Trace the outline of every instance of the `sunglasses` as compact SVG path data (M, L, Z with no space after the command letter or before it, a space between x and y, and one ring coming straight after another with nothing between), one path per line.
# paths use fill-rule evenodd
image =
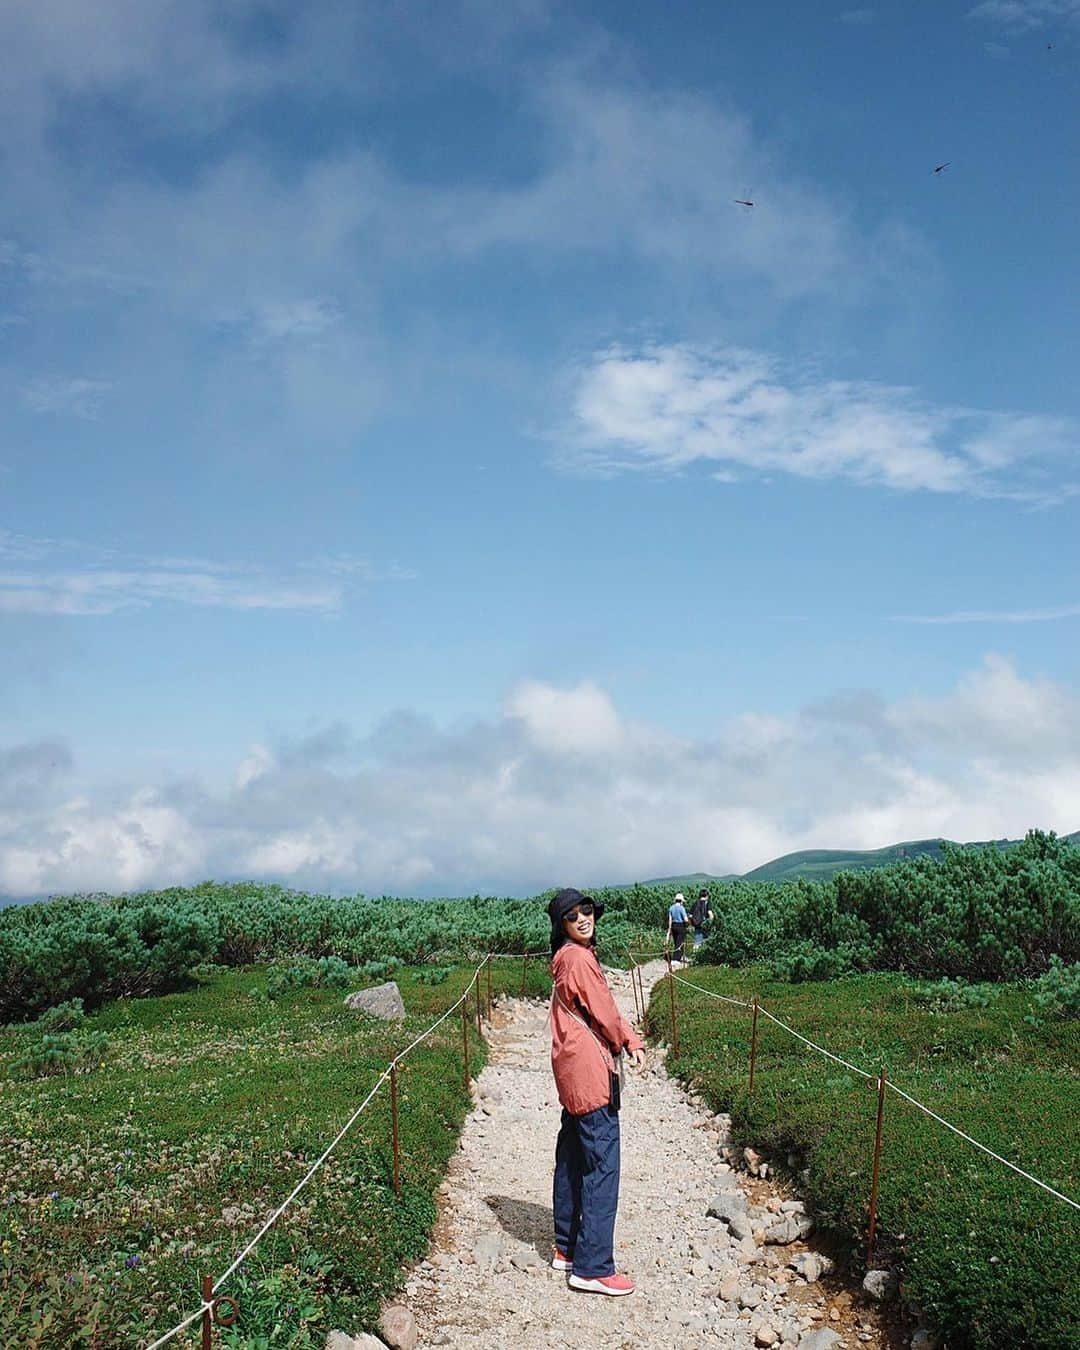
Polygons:
M583 902L575 909L564 916L564 922L576 923L580 916L589 917L593 915L594 911L594 904L587 902Z

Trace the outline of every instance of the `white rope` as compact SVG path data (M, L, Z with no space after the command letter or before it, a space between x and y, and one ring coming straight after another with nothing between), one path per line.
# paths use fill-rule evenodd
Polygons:
M1076 1209L1080 1210L1080 1203L1050 1186L990 1149L934 1112L890 1081L886 1078L886 1087L890 1089L923 1112L989 1156L1002 1163L1015 1172Z
M201 1317L205 1311L212 1309L213 1304L208 1302L202 1304L199 1309L189 1315L177 1325L149 1345L145 1350L156 1350L170 1340L197 1319Z
M760 1012L808 1046L855 1073L866 1079L876 1080L877 1076L864 1070L813 1042L796 1031L786 1023L769 1012L760 1002L758 1006Z
M672 972L672 978L676 981L685 985L713 999L747 1009L753 1005L744 1001L719 994L701 987ZM760 1004L759 1008L764 1011Z
M258 1232L227 1269L212 1285L214 1294L239 1267L270 1228L313 1176L371 1101L398 1063L423 1041L456 1010L469 996L489 958L485 956L459 999L404 1050L398 1053L376 1081L370 1091L337 1135L277 1209L269 1217ZM149 1345L145 1350L157 1350L214 1305L205 1301L200 1307L163 1335Z
M886 1078L886 1086L909 1103L987 1155L1074 1208L1080 1210L1080 1203L1052 1187L997 1153L948 1121ZM777 1017L759 1002L758 1007L761 1013L804 1044L865 1079L873 1081L877 1079L877 1075L869 1073L805 1037L788 1024ZM752 1006L702 988L674 974L672 978L710 997L748 1008Z

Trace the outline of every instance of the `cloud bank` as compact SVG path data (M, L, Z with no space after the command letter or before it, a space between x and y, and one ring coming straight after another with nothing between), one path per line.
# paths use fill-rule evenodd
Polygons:
M549 884L619 882L686 870L743 871L790 850L809 847L874 847L904 839L942 836L963 839L1016 836L1032 825L1070 831L1080 826L1080 695L1044 679L1022 675L1008 660L993 655L942 697L884 701L867 691L841 694L785 718L751 711L694 741L623 716L608 691L589 681L566 689L531 680L513 689L496 716L450 731L412 713L395 713L365 736L337 723L294 741L250 747L229 787L215 792L193 781L74 792L72 752L59 740L14 746L0 754L0 892L18 895L187 883L204 878L259 877L310 888L407 894L530 893Z

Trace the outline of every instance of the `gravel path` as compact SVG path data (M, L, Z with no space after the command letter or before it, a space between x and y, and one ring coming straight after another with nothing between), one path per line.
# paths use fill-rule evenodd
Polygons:
M759 1346L827 1350L881 1342L853 1323L833 1331L818 1284L809 1284L787 1266L806 1243L765 1243L765 1231L800 1206L723 1161L727 1121L692 1103L682 1089L666 1076L660 1055L650 1048L650 1069L642 1076L628 1076L622 1112L622 1188L616 1239L616 1263L639 1285L635 1295L615 1299L570 1291L564 1275L551 1270L551 1180L559 1107L550 1070L546 1005L511 999L498 1007L491 1032L489 1061L476 1085L477 1100L442 1188L442 1210L429 1257L409 1274L404 1300L416 1315L420 1345L468 1348L507 1344L527 1350L563 1347L653 1348L706 1346L737 1350ZM608 971L614 995L629 1021L635 1016L629 976ZM729 1222L706 1214L712 1200L723 1190L742 1219ZM664 971L657 963L642 970L647 989Z

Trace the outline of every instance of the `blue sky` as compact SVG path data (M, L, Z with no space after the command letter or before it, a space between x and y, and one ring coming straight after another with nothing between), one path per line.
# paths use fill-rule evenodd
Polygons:
M415 894L510 891L689 870L741 871L789 849L1080 828L1077 313L1079 0L866 6L498 3L245 3L42 0L0 13L0 42L11 57L0 98L0 893L22 895L256 875L305 886Z

